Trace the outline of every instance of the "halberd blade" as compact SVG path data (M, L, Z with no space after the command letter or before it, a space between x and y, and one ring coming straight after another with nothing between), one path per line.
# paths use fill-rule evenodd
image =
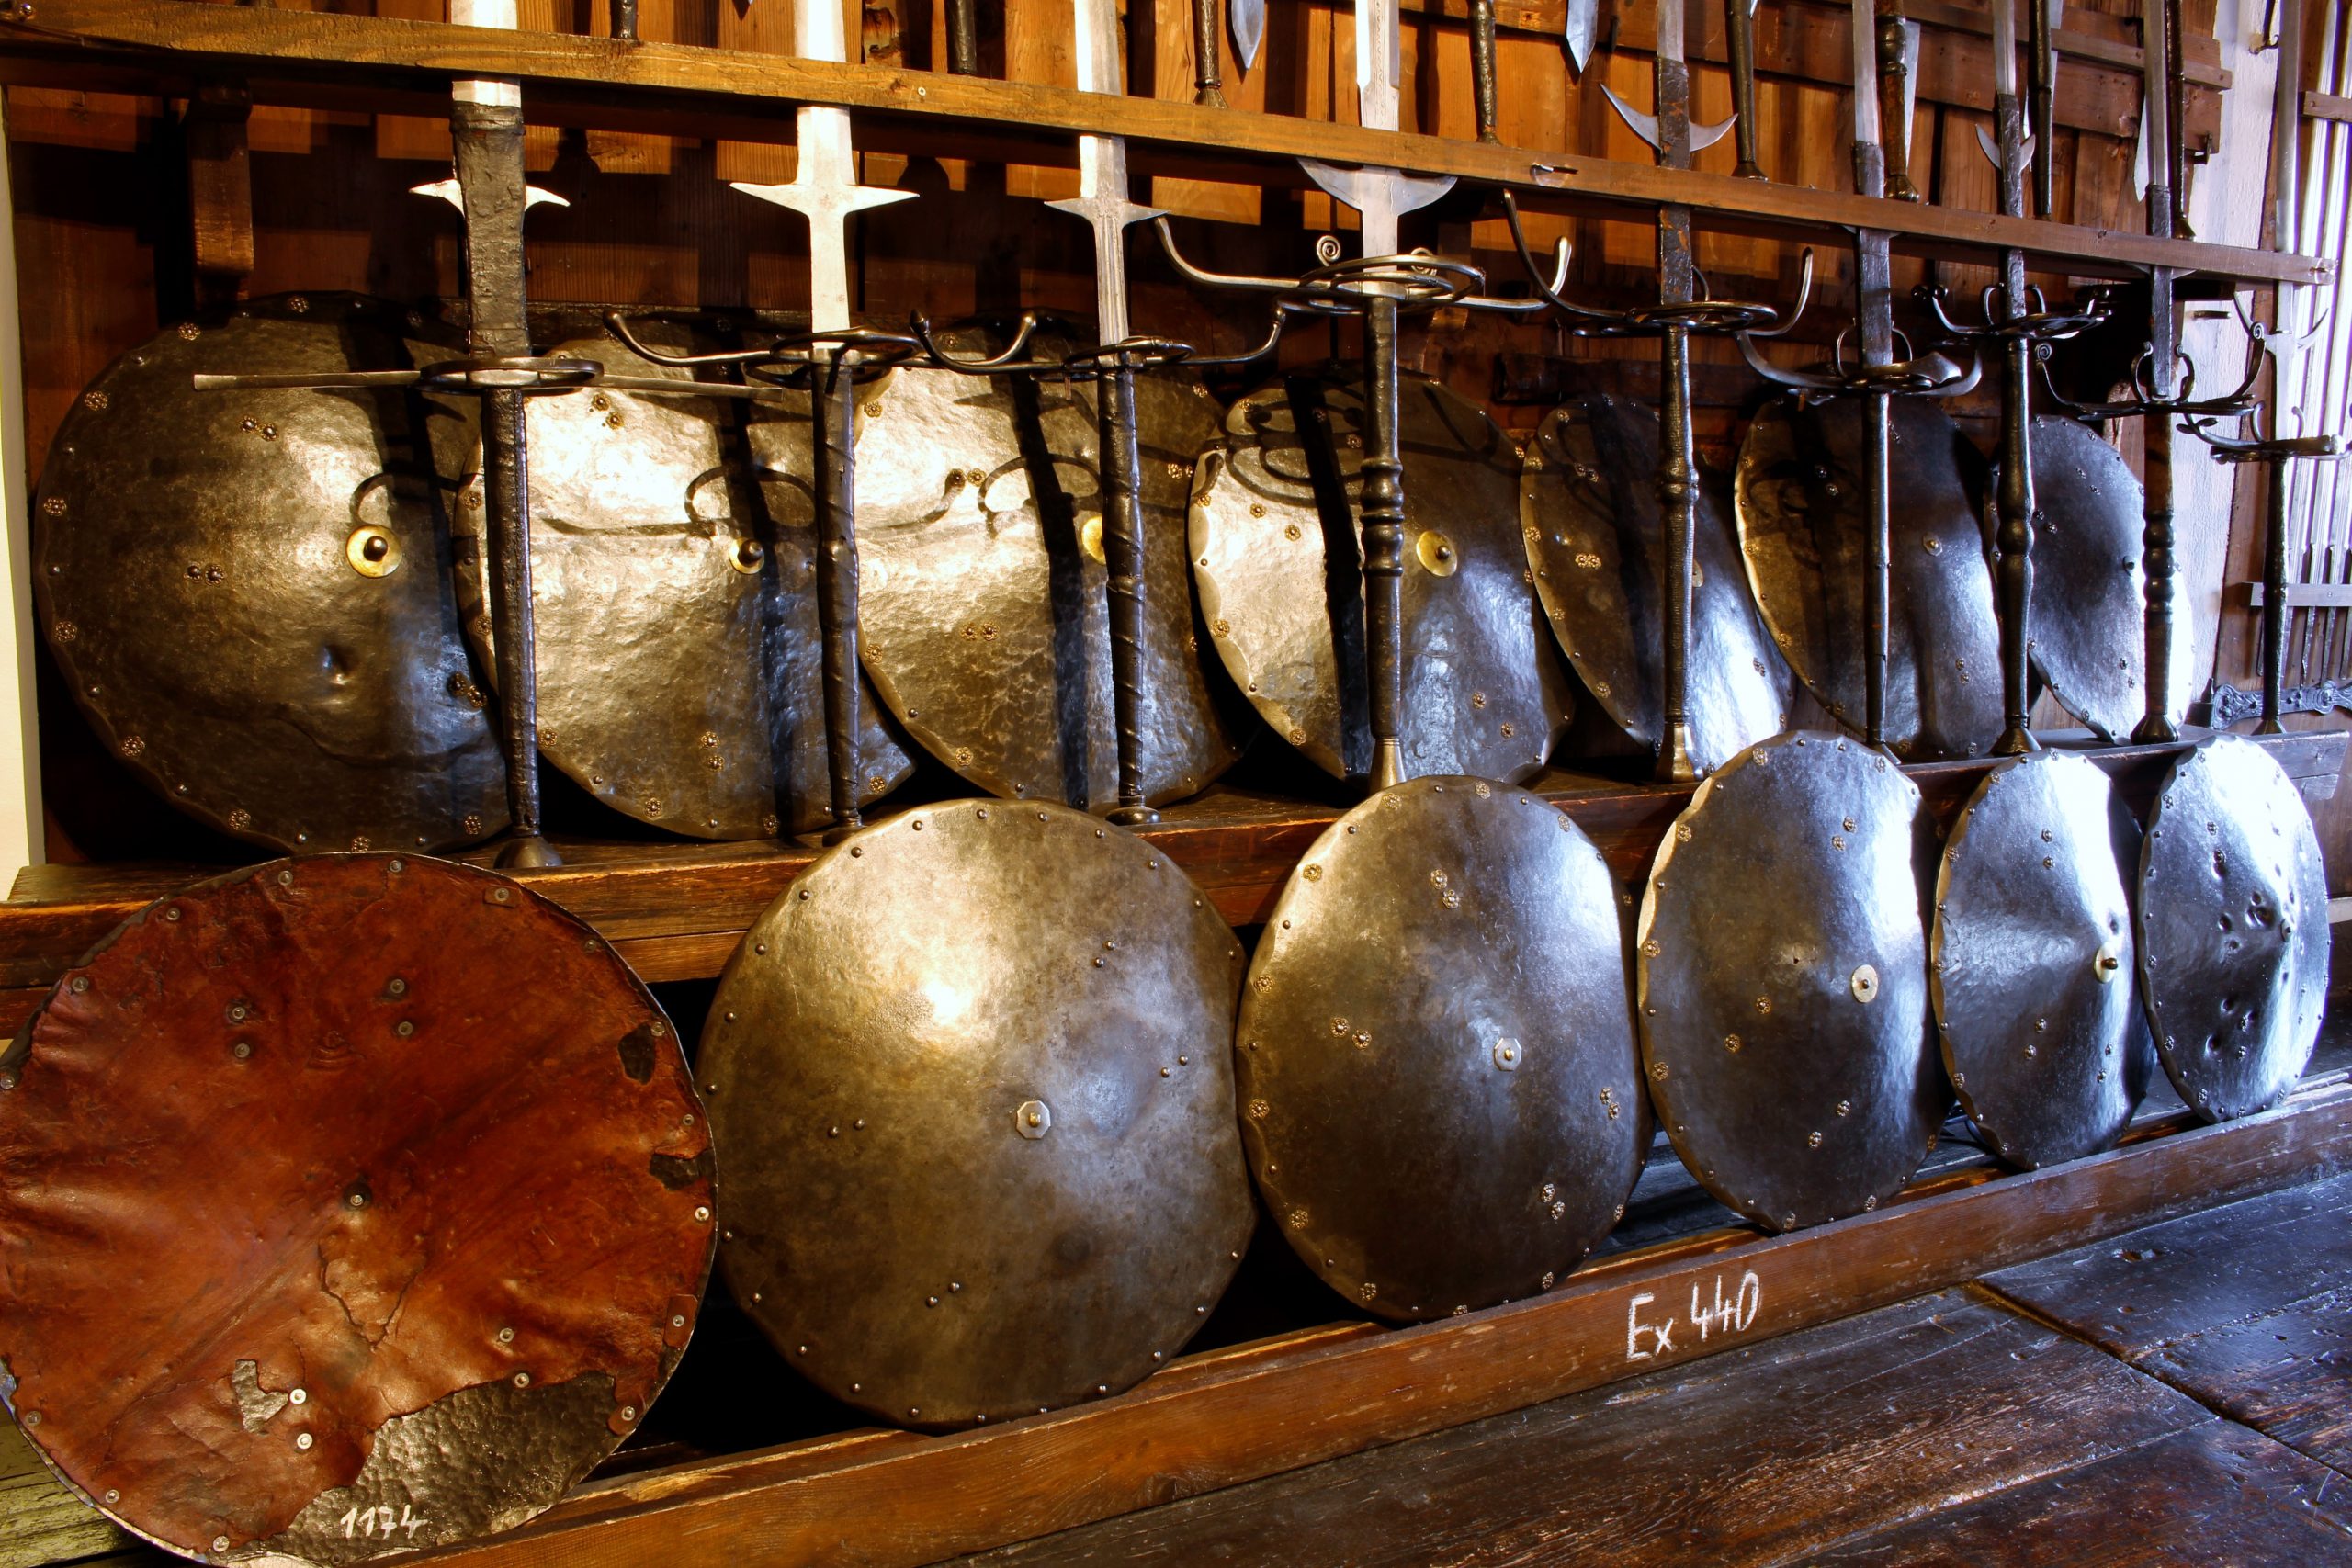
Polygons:
M1244 70L1255 69L1263 41L1265 24L1265 0L1228 0L1228 23L1238 61ZM1581 0L1588 6L1597 5L1597 0Z

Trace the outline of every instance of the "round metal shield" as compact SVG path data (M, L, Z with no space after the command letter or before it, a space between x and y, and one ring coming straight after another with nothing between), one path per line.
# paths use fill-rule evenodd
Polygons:
M1329 773L1351 779L1368 773L1372 755L1366 691L1358 495L1364 418L1362 396L1351 376L1329 370L1297 376L1245 398L1227 413L1224 443L1204 453L1193 485L1190 534L1204 616L1225 666L1271 727ZM1570 685L1544 632L1518 523L1519 451L1481 410L1431 380L1405 377L1400 398L1407 516L1402 591L1404 659L1399 734L1408 773L1525 780L1540 771L1574 706Z
M1981 521L1986 487L1985 464L1945 412L1923 401L1894 398L1889 467L1891 528L1885 739L1904 758L1924 760L1984 754L2004 727L1996 622ZM1860 473L1867 414L1861 399L1841 399L1813 408L1792 397L1767 404L1753 420L1743 444L1736 477L1736 515L1751 585L1770 632L1797 674L1837 721L1859 729L1865 716L1863 581L1868 552L1867 491Z
M2157 797L2141 855L2137 907L2140 971L2160 1059L2182 1099L2213 1122L2250 1114L2274 1106L2293 1088L2315 1047L2327 987L2331 939L2324 869L2312 819L2294 784L2265 750L2243 738L2216 735L2177 761Z
M752 926L719 983L699 1057L728 1202L724 1267L737 1300L797 1370L834 1396L898 1424L941 1428L1033 1413L1124 1390L1174 1355L1202 1323L1235 1269L1254 1220L1233 1111L1232 1019L1244 958L1232 932L1181 871L1143 840L1059 805L963 800L916 809L866 828L827 852Z
M1792 732L1756 745L1703 783L1660 847L1640 912L1636 985L1644 1066L1651 1095L1677 1152L1705 1189L1731 1208L1772 1230L1790 1230L1868 1210L1900 1190L1932 1145L1950 1097L1928 1032L1927 969L1914 855L1921 823L1920 794L1896 766L1859 741L1820 732Z
M1527 554L1553 632L1586 689L1629 737L1654 750L1659 742L1663 714L1661 604L1665 544L1656 484L1660 444L1658 417L1647 408L1604 393L1577 398L1544 418L1522 472L1520 507ZM1735 537L1707 485L1700 484L1695 524L1688 703L1692 758L1702 772L1711 772L1745 747L1785 727L1790 690L1788 671L1756 613Z
M863 662L886 704L919 741L973 784L1000 796L1055 800L1102 812L1116 805L1117 766L1094 389L1031 378L973 378L931 369L906 369L865 389L856 451ZM1157 804L1199 793L1235 761L1246 737L1246 716L1213 682L1199 644L1181 522L1194 457L1216 431L1217 406L1195 378L1157 372L1136 378L1146 595L1139 749L1147 798ZM943 333L957 353L979 355L988 345L978 333Z
M2145 712L2144 572L2141 564L2144 491L2120 454L2095 431L2071 419L2041 415L2033 421L2031 440L2037 516L2031 555L2034 585L2030 618L2030 661L2059 702L2105 740L2127 739ZM2172 692L2176 721L2185 715L2195 678L2196 643L2185 574L2175 573Z
M2154 1056L2135 990L2132 916L2116 855L2116 807L2107 774L2072 752L2042 751L2005 763L1989 773L1963 808L1942 851L1932 933L1930 986L1947 1071L1967 1113L2005 1160L2027 1169L2110 1148L2123 1132L2149 1081Z
M222 322L174 328L120 358L82 393L56 435L35 502L34 584L52 652L100 741L167 801L216 828L277 849L435 847L480 840L505 826L504 768L452 594L450 523L434 446L471 441L469 415L414 391L194 391L194 373L288 374L411 369L458 353L419 316L362 296L312 295L254 300Z
M760 400L672 396L596 388L526 403L540 752L600 800L636 818L697 838L746 839L811 830L831 821L814 569L815 542L808 395L779 390ZM597 362L615 376L687 379L689 372L659 367L629 351L587 311L540 317L536 334L558 355ZM469 631L489 663L491 623L479 451L470 458L460 531L473 545L462 586ZM861 799L875 799L910 775L913 761L869 689L862 705ZM674 354L710 348L683 321L632 322L639 339Z
M277 861L200 885L134 916L60 982L0 1065L0 1245L10 1289L0 1294L0 1344L10 1410L63 1481L127 1528L183 1553L213 1561L336 1564L440 1545L519 1524L552 1504L636 1427L688 1341L714 1247L708 1139L677 1040L646 988L588 927L509 880L451 862L379 854Z
M1539 797L1467 776L1416 778L1367 799L1318 837L1283 892L1263 933L1242 998L1237 1074L1246 1145L1261 1195L1286 1239L1314 1271L1351 1301L1391 1320L1427 1319L1534 1294L1568 1272L1621 1217L1645 1150L1616 886L1600 853L1567 817Z

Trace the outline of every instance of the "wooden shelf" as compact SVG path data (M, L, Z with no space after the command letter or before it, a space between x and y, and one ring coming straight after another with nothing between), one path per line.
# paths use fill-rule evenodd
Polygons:
M856 1563L867 1568L928 1563L1309 1464L1716 1354L1964 1282L1994 1269L2095 1243L2138 1227L2342 1170L2352 1158L2352 1085L2316 1083L2267 1114L2206 1128L2182 1115L2140 1125L2116 1152L2034 1172L2008 1175L1985 1163L1934 1174L1879 1212L1775 1238L1741 1226L1709 1230L1603 1258L1555 1291L1529 1301L1401 1330L1340 1323L1180 1359L1127 1393L1058 1413L944 1438L873 1427L589 1484L525 1529L429 1559L477 1568L660 1562L680 1568ZM1679 1303L1737 1298L1751 1275L1755 1308L1742 1327L1700 1337ZM1668 1344L1628 1326L1679 1319Z
M778 842L616 844L558 840L567 864L512 874L594 926L650 981L716 976L750 924L815 856L808 846ZM29 867L22 871L0 913L0 1032L12 1032L61 974L121 921L153 901L227 867L135 863ZM1341 808L1224 787L1163 811L1163 822L1142 834L1183 869L1236 927L1261 924L1294 866ZM1608 856L1613 874L1629 885L1645 877L1657 843L1692 794L1690 785L1623 783L1555 771L1528 787L1570 814ZM2315 799L2332 795L2352 731L2312 731L2265 739L2261 742ZM2114 776L2120 796L2136 810L2143 808L2180 745L2089 747L2085 754ZM1906 766L1939 820L1949 819L1993 763L1982 760ZM487 864L493 845L459 857Z
M1893 201L1640 164L1497 146L1151 98L713 49L179 0L37 0L0 14L0 75L12 82L187 96L198 83L236 79L259 101L432 115L444 111L448 81L467 75L519 79L535 121L624 130L680 130L766 142L789 140L788 107L815 103L866 111L860 144L877 151L948 151L958 156L1031 164L1074 164L1077 133L1125 136L1140 172L1287 185L1301 183L1295 158L1385 165L1527 193L1543 209L1626 216L1672 203L1697 209L1713 227L1775 237L1832 239L1859 227L1888 231L1905 252L1981 261L2007 247L2068 273L2121 277L2151 265L2247 281L2324 282L2332 268L2313 258Z

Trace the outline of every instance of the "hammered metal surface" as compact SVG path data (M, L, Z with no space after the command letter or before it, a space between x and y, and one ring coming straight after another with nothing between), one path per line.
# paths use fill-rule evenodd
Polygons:
M1660 426L1653 411L1625 400L1597 393L1577 399L1544 417L1521 474L1521 513L1528 559L1555 636L1587 691L1630 738L1655 750L1661 734L1663 711L1661 606L1665 546L1657 483ZM1758 616L1735 536L1703 479L1698 491L1687 704L1692 761L1710 773L1745 747L1785 727L1792 677Z
M128 1528L183 1552L220 1560L336 1563L440 1544L516 1524L549 1506L637 1427L689 1338L714 1247L709 1145L678 1042L649 992L589 928L507 879L449 862L378 853L274 862L195 886L135 916L58 984L0 1067L0 1245L10 1289L0 1294L0 1343L8 1407L62 1478Z
M326 294L256 299L222 322L170 329L112 364L78 399L55 436L34 505L33 584L52 653L101 743L173 806L243 840L281 849L436 847L481 840L506 824L503 765L451 591L452 539L435 444L458 452L472 437L469 412L412 391L194 391L194 373L287 374L408 369L458 356L458 344L397 307L359 296Z
M1996 622L1981 521L1987 481L1984 460L1940 408L1901 397L1892 400L1886 742L1907 760L1983 755L2004 727ZM1860 470L1867 415L1863 398L1841 399L1812 409L1789 397L1766 404L1750 424L1738 462L1735 506L1751 586L1770 633L1799 677L1837 720L1859 730L1865 716L1863 593L1868 546L1867 493Z
M2030 620L2032 666L2064 707L2107 741L2126 740L2145 712L2144 574L2141 563L2144 498L2142 486L2119 452L2095 431L2071 419L2042 416L2032 421L2032 467L2037 512L2032 545L2033 598ZM2186 573L2175 573L2172 692L2177 723L2193 694L2197 646Z
M1061 806L965 800L913 810L855 833L814 863L752 928L718 985L699 1057L728 1202L725 1269L735 1296L796 1369L834 1396L899 1425L943 1428L1059 1407L1128 1387L1175 1354L1203 1322L1235 1269L1254 1218L1233 1112L1232 1016L1245 960L1233 934L1184 874L1143 840Z
M1117 771L1094 389L1034 378L978 378L933 369L906 368L865 390L856 453L863 661L883 700L918 741L977 786L1002 796L1055 800L1102 812L1116 805ZM1216 434L1218 408L1198 381L1173 371L1138 377L1136 389L1146 587L1139 754L1147 799L1158 804L1199 793L1235 761L1247 737L1247 716L1211 673L1197 632L1182 522L1194 457ZM975 334L941 334L957 352L977 355L987 345Z
M1245 1141L1261 1193L1286 1240L1315 1272L1352 1303L1391 1320L1424 1319L1534 1294L1566 1276L1621 1216L1645 1149L1616 886L1600 853L1567 817L1539 797L1475 778L1419 777L1363 802L1319 836L1285 888L1263 932L1243 995L1236 1063Z
M631 817L693 837L742 840L809 830L830 822L815 590L808 395L782 390L758 402L593 389L526 402L540 752L597 798ZM686 378L629 352L588 311L540 317L537 334L553 355L598 362L615 376ZM914 763L870 689L863 705L861 800L876 799L910 774ZM485 515L475 454L458 527L477 544L460 586L469 631L489 664L487 551L478 547ZM679 321L632 322L639 339L672 354L711 348Z
M1259 390L1227 412L1224 442L1203 454L1192 494L1191 541L1204 616L1224 666L1272 728L1335 777L1365 776L1372 754L1366 690L1358 497L1365 413L1353 378L1326 369ZM1404 656L1399 730L1407 773L1524 781L1539 771L1574 709L1570 682L1544 627L1518 524L1519 451L1482 411L1431 380L1408 375L1400 387L1406 518L1402 604ZM1320 428L1301 408L1327 410L1332 468L1347 496L1345 508L1320 508L1302 431Z
M1928 976L1914 852L1924 827L1917 788L1891 761L1854 739L1802 730L1759 743L1704 782L1660 846L1640 911L1636 964L1638 1018L1648 1090L1679 1155L1704 1187L1728 1206L1772 1230L1791 1230L1868 1210L1899 1191L1931 1147L1950 1097L1928 1032Z
M2149 1082L2154 1058L2136 992L2131 910L2116 853L2117 809L2107 774L2078 754L2042 750L2005 763L1987 773L1955 821L1940 859L1931 942L1930 987L1946 1070L1970 1118L2008 1163L2030 1169L2104 1150L2120 1136Z
M2160 1058L2181 1098L2212 1122L2250 1114L2274 1106L2292 1089L2314 1050L2327 988L2331 936L2324 868L2311 816L2293 783L2267 750L2242 738L2216 735L2177 761L2157 797L2140 860L2137 908L2140 973Z

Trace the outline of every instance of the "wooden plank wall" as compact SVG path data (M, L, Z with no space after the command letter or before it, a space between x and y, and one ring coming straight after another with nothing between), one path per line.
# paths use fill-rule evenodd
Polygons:
M31 479L67 404L111 358L206 302L287 290L356 289L400 298L454 294L458 284L455 212L407 191L446 173L447 130L430 118L241 105L229 83L198 105L18 87L6 91L26 367L23 415ZM730 191L725 181L786 176L790 123L779 117L775 145L673 134L534 130L529 157L537 180L571 201L532 216L530 286L535 301L792 309L806 284L797 217ZM1091 306L1091 250L1083 226L1032 204L1076 191L1074 169L977 166L944 144L933 157L868 156L867 180L911 186L925 197L864 219L856 265L865 310L884 320L1033 304L1084 316ZM1578 81L1559 45L1562 0L1501 0L1500 132L1512 144L1637 160L1647 151L1606 107L1598 84L1646 104L1654 14L1635 0L1603 0L1600 51ZM2139 0L2087 0L2064 14L2075 48L2062 62L2056 155L2059 213L2075 221L2137 229L2143 220L2132 186ZM1769 0L1758 17L1760 159L1777 181L1842 190L1851 178L1845 6ZM1946 205L1991 209L1994 178L1974 141L1989 107L1990 61L1984 9L1951 0L1910 0L1926 21L1911 169L1921 188ZM1586 363L1572 378L1647 396L1656 388L1652 346L1566 342L1548 327L1442 313L1408 333L1408 352L1517 431L1532 430L1547 403L1495 400L1497 355L1562 355ZM1187 241L1221 267L1298 270L1334 211L1320 193L1160 178L1150 199L1188 219ZM1272 0L1264 58L1252 73L1226 59L1226 95L1236 106L1314 118L1354 116L1350 11L1327 0ZM1405 129L1473 135L1465 0L1408 0ZM1074 82L1068 0L980 0L985 69L1020 81ZM1261 318L1193 295L1139 234L1134 244L1137 326L1228 352L1257 339ZM642 0L646 38L775 51L790 47L784 0ZM1577 248L1574 288L1594 298L1639 299L1655 286L1646 224L1535 218L1534 239L1567 231ZM1130 86L1188 99L1194 76L1185 0L1128 0ZM871 0L847 9L867 58L928 69L944 63L944 0ZM1707 344L1698 380L1702 459L1724 470L1761 387L1725 344ZM1719 295L1784 299L1793 290L1795 249L1736 233L1702 233L1699 260ZM1467 191L1408 223L1407 242L1476 256L1500 283L1519 276L1503 226ZM2212 139L2221 121L2212 0L2190 0L2191 143ZM1698 6L1691 16L1695 118L1730 114L1720 6ZM1824 251L1814 313L1800 334L1824 344L1850 316L1849 257ZM526 28L601 33L606 22L598 0L523 0ZM99 759L56 756L73 787L122 789L127 815L156 815ZM1989 270L1901 261L1897 288L1932 279L1972 296ZM1987 446L1995 410L1989 388L1956 411ZM385 14L436 17L446 0L373 0ZM1285 346L1292 361L1328 352L1326 333L1310 326ZM79 719L45 702L45 753ZM73 860L91 852L51 821L50 854ZM1730 171L1730 139L1698 155L1702 169ZM167 852L166 842L109 843L103 852ZM322 6L365 10L369 0L311 0ZM2184 533L2228 523L2187 516Z

